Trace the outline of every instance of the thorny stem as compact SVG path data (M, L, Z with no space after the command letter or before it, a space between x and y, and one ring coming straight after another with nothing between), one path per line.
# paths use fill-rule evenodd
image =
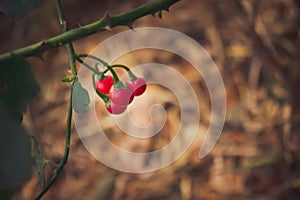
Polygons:
M68 31L60 0L55 1L59 19L63 33L59 35L16 50L6 53L0 55L0 61L16 57L26 58L26 57L39 55L48 50L55 47L62 46L66 44L70 60L70 70L73 77L77 77L77 73L75 63L75 59L84 64L84 63L80 58L75 55L75 52L71 42L103 30L109 30L113 27L123 25L132 28L132 25L135 20L149 14L153 15L157 12L163 10L168 10L170 6L180 0L156 0L125 13L111 17L107 14L101 19L93 23ZM38 195L35 199L41 199L43 196L49 189L55 181L67 162L69 154L72 119L72 104L73 88L76 78L71 82L71 87L67 118L67 122L65 140L65 148L63 158L59 164L53 164L52 166L56 168L53 175L47 184ZM119 79L110 65L105 65L113 74L115 81ZM98 71L88 65L85 65L87 67L98 74ZM97 62L103 64L102 60L97 58ZM46 163L51 165L51 161ZM94 81L94 74L93 79Z
M62 46L71 42L88 36L100 31L109 30L114 27L122 25L132 28L132 23L137 19L149 14L154 14L159 11L164 10L168 10L171 5L179 1L180 0L154 0L137 8L127 12L111 17L106 14L103 18L97 21L87 25L74 29L70 30L66 32L48 39L46 39L28 46L6 53L0 55L0 61L15 57L19 57L23 58L31 56L35 56L40 55L44 52L50 49L55 47Z
M65 148L63 157L59 164L54 166L56 169L53 175L50 180L40 193L38 195L35 199L41 199L43 196L49 189L55 181L67 162L69 156L70 144L71 131L72 121L72 106L73 86L76 80L72 82L70 89L70 95L68 111L67 120L66 132L65 139ZM70 70L73 77L76 77L76 73L75 58L75 54L74 49L71 42L67 44L67 46L70 62ZM66 21L65 20L61 5L60 0L56 0L56 6L60 23L62 27L62 31L65 32L67 31Z
M55 181L58 176L63 169L65 164L67 163L68 155L69 155L70 141L71 126L72 114L72 91L74 82L72 82L71 88L71 92L69 101L68 114L67 119L67 123L65 139L66 143L65 148L64 155L56 170L55 169L54 174L51 178L48 183L45 187L39 194L36 198L36 200L41 199L43 196L49 189Z
M66 44L68 53L69 55L70 66L71 74L74 76L76 76L76 69L75 56L75 52L73 46L71 42L70 42ZM58 12L59 21L62 28L63 33L67 32L67 24L63 13L62 6L60 0L55 0L57 12Z

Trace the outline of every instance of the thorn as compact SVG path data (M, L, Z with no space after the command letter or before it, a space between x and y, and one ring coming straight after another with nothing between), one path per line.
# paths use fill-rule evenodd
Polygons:
M104 21L112 19L111 18L109 15L108 11L106 11L104 15L101 19L100 21Z
M64 19L61 23L62 28L63 27L66 27L67 25L67 23Z
M127 26L131 29L133 29L133 22L130 22L125 25Z
M38 47L44 46L47 42L47 40L42 40L38 45Z
M104 31L105 30L111 31L112 29L110 25L108 25L104 27Z
M154 12L150 14L153 15L151 16L155 17L155 12Z
M107 25L108 24L109 24L109 22L111 18L109 15L108 11L106 11L104 15L100 20L101 21L108 21ZM105 31L106 30L111 31L112 29L111 25L109 25L104 26L106 27L100 28L99 32L100 31Z
M164 10L168 12L169 12L169 8L165 8Z
M158 13L159 18L162 19L162 11L161 9Z
M79 28L83 26L78 22L77 21L77 25Z
M43 62L45 62L44 57L43 59L43 54L39 54L35 56L35 57L39 59Z

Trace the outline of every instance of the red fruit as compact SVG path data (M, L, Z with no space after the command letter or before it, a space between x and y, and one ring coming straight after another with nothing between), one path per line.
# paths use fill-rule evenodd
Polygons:
M116 89L113 86L111 89L109 93L109 96L112 103L117 105L118 106L126 106L130 104L133 100L134 96L134 88L130 85L132 84L127 83L126 86L126 88Z
M106 106L107 111L112 114L120 114L124 112L125 112L125 111L127 107L128 106L119 106L112 103L110 103L110 104Z
M130 82L131 85L134 89L134 95L137 96L138 96L144 93L146 89L147 84L146 83L144 79L142 78L138 78L134 81Z
M108 76L102 79L98 80L97 79L96 85L96 87L97 91L98 91L103 94L109 94L109 92L111 88L114 83L113 77L112 76Z

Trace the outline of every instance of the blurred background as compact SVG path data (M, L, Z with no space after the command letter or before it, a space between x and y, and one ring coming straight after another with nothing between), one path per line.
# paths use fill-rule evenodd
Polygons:
M110 199L139 199L143 200L160 199L180 199L184 200L201 199L219 200L228 199L300 199L300 134L300 91L298 87L300 83L300 2L296 0L183 0L172 6L169 12L162 12L162 20L157 16L146 16L134 22L134 27L162 27L180 31L200 43L215 61L222 75L225 84L227 96L227 112L226 121L221 137L211 153L203 159L197 158L202 139L198 137L184 155L173 164L159 171L145 174L134 174L119 172L109 168L99 162L84 148L73 126L72 132L70 156L69 161L53 186L43 199L87 199L91 200ZM68 56L65 46L43 53L43 60L33 57L26 59L31 63L35 76L41 87L39 94L32 100L24 117L24 126L36 134L40 141L46 157L53 162L59 162L64 152L64 139L69 91L69 85L60 81L68 74ZM19 21L15 21L10 17L0 14L0 54L59 34L60 30L54 1L41 0L40 5ZM164 106L168 115L166 123L160 133L148 142L132 142L113 122L101 105L98 108L98 117L110 139L126 149L137 149L141 152L147 152L164 146L173 138L179 122L177 99L162 87L150 86L142 101L147 105L158 103ZM123 57L118 61L130 66L153 62L161 63L173 67L188 79L198 96L201 113L199 132L205 133L209 124L210 116L210 99L205 83L188 62L170 53L152 50L148 50ZM107 10L112 15L127 11L148 2L144 0L119 1L87 0L61 0L69 28L73 28L93 22L101 18ZM126 27L116 27L111 31L101 32L75 42L74 47L77 53L88 53L102 41L117 33L129 29ZM40 190L37 172L34 168L31 178L11 194L11 199L33 199ZM53 171L52 167L47 167L46 174L49 179Z

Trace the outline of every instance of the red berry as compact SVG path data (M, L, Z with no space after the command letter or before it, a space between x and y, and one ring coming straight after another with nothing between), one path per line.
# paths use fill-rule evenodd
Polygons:
M125 112L125 111L127 107L128 106L119 106L115 104L114 104L111 102L110 104L106 106L107 111L112 114L120 114L124 112Z
M114 83L113 77L112 76L108 76L102 79L98 80L97 79L96 85L96 87L97 91L98 91L103 94L109 94L109 92L111 88Z
M116 89L113 86L111 89L109 93L110 99L112 103L117 105L120 106L126 106L130 104L133 100L134 96L134 88L130 85L132 84L127 83L126 86L126 88Z
M134 95L137 96L138 96L144 93L146 89L147 84L146 83L144 79L142 78L138 78L134 81L130 82L131 85L134 89Z

